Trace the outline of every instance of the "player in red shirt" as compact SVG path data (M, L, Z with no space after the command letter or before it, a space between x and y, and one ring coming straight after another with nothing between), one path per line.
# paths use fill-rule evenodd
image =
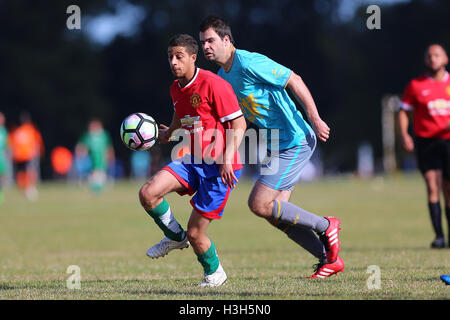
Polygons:
M405 90L398 118L403 147L407 151L416 151L419 168L427 185L428 205L433 228L436 236L431 245L432 248L445 248L445 240L442 228L441 218L440 193L442 185L445 202L446 217L450 228L450 77L446 69L448 62L448 56L442 46L438 44L431 44L425 52L425 62L427 73L410 81ZM409 113L413 113L413 129L414 139L408 134Z
M170 92L175 110L170 128L161 124L159 138L161 143L167 143L178 129L186 132L190 137L190 154L173 161L153 176L140 190L139 195L142 206L164 232L165 238L147 251L147 255L152 258L162 257L174 249L186 248L191 244L204 271L204 278L200 286L220 286L227 278L218 258L214 244L205 233L212 220L221 218L230 192L239 178L242 166L237 151L246 128L246 123L231 85L213 73L197 68L195 64L198 50L197 40L188 35L177 35L169 41L168 55L170 67L176 79L171 86ZM174 191L183 194L194 195L190 202L193 209L185 232L174 217L164 195Z

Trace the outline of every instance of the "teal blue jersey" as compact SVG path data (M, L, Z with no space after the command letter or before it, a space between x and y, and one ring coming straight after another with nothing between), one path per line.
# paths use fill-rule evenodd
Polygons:
M265 129L278 129L279 137L279 149L282 150L301 145L301 142L312 129L304 119L301 113L286 91L285 88L292 74L291 70L275 62L269 58L261 54L250 52L244 50L236 49L230 70L227 72L222 68L218 71L218 75L225 79L231 84L239 102L240 107L246 118L260 128ZM271 149L271 130L268 131L268 148Z
M6 154L7 152L7 138L8 134L6 129L2 126L0 126L0 175L3 175L6 171L7 173L8 165Z
M7 149L7 138L8 134L6 128L2 126L0 126L0 154L5 154Z

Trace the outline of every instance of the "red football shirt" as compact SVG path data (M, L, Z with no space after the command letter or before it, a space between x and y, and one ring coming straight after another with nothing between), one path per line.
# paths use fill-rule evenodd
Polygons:
M427 138L431 138L450 139L450 132L446 128L450 121L450 78L447 72L441 81L437 81L427 75L420 76L410 81L405 90L402 100L402 109L413 111L413 131L416 136Z
M182 128L188 131L191 137L191 154L204 160L208 159L212 159L220 163L217 158L222 155L226 145L226 130L231 128L229 121L242 116L242 113L233 90L230 84L220 77L213 73L196 67L196 69L193 79L182 88L178 80L174 81L170 88L170 93L172 98L175 111L181 122ZM234 157L233 166L233 170L237 170L242 168L239 152L236 152Z

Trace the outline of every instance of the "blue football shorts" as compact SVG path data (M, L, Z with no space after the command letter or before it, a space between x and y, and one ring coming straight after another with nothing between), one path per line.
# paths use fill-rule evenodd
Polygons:
M220 175L218 166L215 164L208 164L204 163L196 164L189 154L168 164L162 169L171 173L186 189L186 191L178 192L181 195L194 195L190 201L193 208L200 214L210 219L221 219L227 201L232 188L222 182ZM239 179L242 170L236 170L235 173L236 178Z
M268 157L263 162L260 169L260 174L258 181L272 189L284 191L285 190L293 190L295 185L299 180L303 169L311 157L315 149L317 142L314 132L310 132L302 142L300 146L293 147L288 149L281 150L277 153L268 151Z

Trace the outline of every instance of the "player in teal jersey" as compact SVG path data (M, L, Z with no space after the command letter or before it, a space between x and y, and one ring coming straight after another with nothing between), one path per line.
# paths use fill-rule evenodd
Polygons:
M319 259L313 278L325 278L342 271L344 267L342 260L338 255L340 220L333 217L321 217L296 206L289 202L292 191L300 177L301 171L312 155L316 145L316 137L325 142L329 139L330 128L320 117L313 99L307 87L301 78L291 70L261 54L235 48L230 26L221 18L209 15L200 25L199 35L205 58L216 63L221 67L218 74L232 85L245 117L261 129L267 129L269 162L264 165L265 173L259 177L250 195L248 203L252 212L266 219ZM289 88L294 96L301 101L315 131L310 126L287 93L286 88Z
M82 136L76 147L75 154L79 157L87 154L89 156L91 163L91 172L89 176L89 182L91 189L95 192L101 192L106 184L108 164L114 157L114 151L110 136L104 129L101 121L97 119L92 119L89 124L88 131L82 135Z
M5 127L5 118L4 114L0 111L0 205L4 200L3 189L7 173L9 169L8 156L7 157L8 148L7 139L8 135L7 131Z

